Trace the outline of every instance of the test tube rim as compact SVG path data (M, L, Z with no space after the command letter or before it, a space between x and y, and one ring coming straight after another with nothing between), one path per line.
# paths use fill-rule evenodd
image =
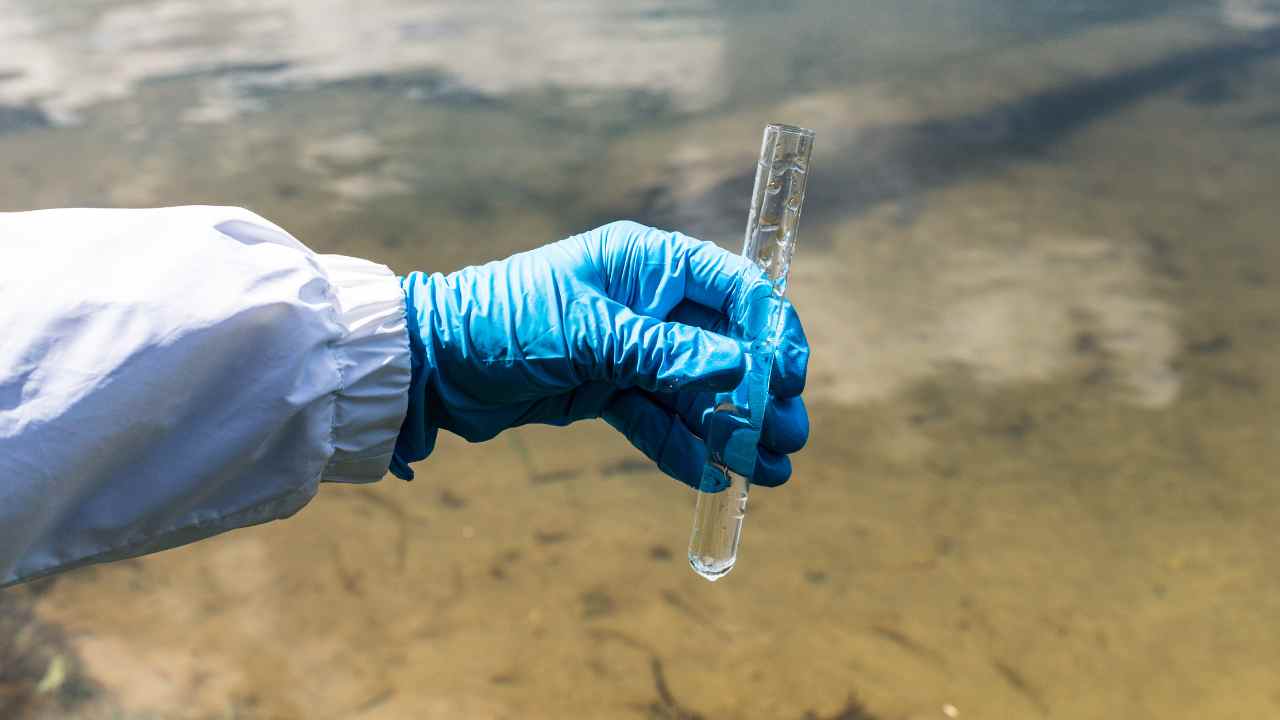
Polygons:
M781 133L798 135L809 138L813 138L816 134L814 130L794 125L779 123L771 123L766 126L766 132L770 130L774 130Z

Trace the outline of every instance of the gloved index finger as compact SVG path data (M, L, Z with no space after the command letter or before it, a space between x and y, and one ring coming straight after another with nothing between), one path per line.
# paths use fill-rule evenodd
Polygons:
M676 232L664 231L629 221L618 221L578 237L593 256L599 258L604 272L604 293L641 315L669 320L684 307L687 316L690 304L709 309L711 314L692 324L706 328L719 315L727 321L723 330L714 330L747 342L760 338L772 328L772 322L782 315L778 359L774 369L774 393L787 398L802 391L809 349L793 307L776 295L764 272L748 259L707 242Z
M805 386L809 353L809 346L798 313L790 302L784 299L779 301L781 316L777 350L771 378L771 392L778 397L786 398L799 395ZM748 334L738 323L733 323L724 314L692 301L682 301L669 315L667 320L734 337L741 337Z
M674 273L682 271L685 275L684 292L685 298L721 312L731 318L742 313L749 298L769 292L770 288L764 273L746 258L728 251L710 242L699 240L674 232L674 240L682 245L682 267L673 268Z
M743 343L729 337L703 329L638 314L623 305L607 298L585 298L573 306L570 317L578 328L573 334L574 356L585 377L594 380L609 381L621 388L637 387L651 391L672 391L682 389L723 391L733 389L743 380L747 367Z
M763 273L747 259L710 243L676 232L661 230L630 221L618 221L601 227L574 239L603 270L604 290L612 299L619 301L641 314L664 318L682 301L691 301L731 317L747 306L746 297L767 282Z
M680 246L682 260L672 272L684 275L684 298L698 304L718 311L729 319L730 334L747 341L761 337L771 328L771 324L778 314L794 313L788 304L779 306L783 301L775 295L773 285L762 270L747 258L727 251L712 243L695 239L678 233L672 233L672 241Z

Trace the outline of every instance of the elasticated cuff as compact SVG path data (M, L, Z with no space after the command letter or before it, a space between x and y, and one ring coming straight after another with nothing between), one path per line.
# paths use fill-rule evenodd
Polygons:
M332 439L334 452L324 469L322 480L336 482L373 482L384 476L390 464L400 428L406 414L411 373L411 357L405 317L405 296L396 276L385 266L360 259L337 255L319 255L317 259L332 286L339 321L346 332L332 347L342 384L335 399Z

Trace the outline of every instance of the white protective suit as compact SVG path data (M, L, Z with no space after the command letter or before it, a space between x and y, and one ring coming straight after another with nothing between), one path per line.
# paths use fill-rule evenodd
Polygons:
M353 258L315 253L266 220L241 208L183 207L145 210L55 210L0 214L0 586L84 564L145 554L228 530L291 515L311 499L320 481L371 482L385 475L406 409L411 363L405 319L405 295L387 267Z

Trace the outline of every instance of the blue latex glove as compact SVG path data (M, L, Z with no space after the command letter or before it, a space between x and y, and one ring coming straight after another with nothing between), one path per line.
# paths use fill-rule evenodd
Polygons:
M538 249L448 275L413 273L401 279L406 294L413 369L408 415L401 430L391 470L400 478L412 479L408 463L426 458L441 427L474 442L490 439L507 428L529 423L564 425L581 419L603 417L671 477L697 488L708 452L701 437L716 392L735 388L747 369L743 343L728 337L752 337L761 331L750 324L769 315L763 304L776 302L762 273L743 258L702 241L629 222L616 222ZM794 309L786 302L784 330L771 381L772 398L764 420L753 483L772 487L784 483L792 473L788 454L801 449L808 437L808 417L800 396L804 383L809 348Z

